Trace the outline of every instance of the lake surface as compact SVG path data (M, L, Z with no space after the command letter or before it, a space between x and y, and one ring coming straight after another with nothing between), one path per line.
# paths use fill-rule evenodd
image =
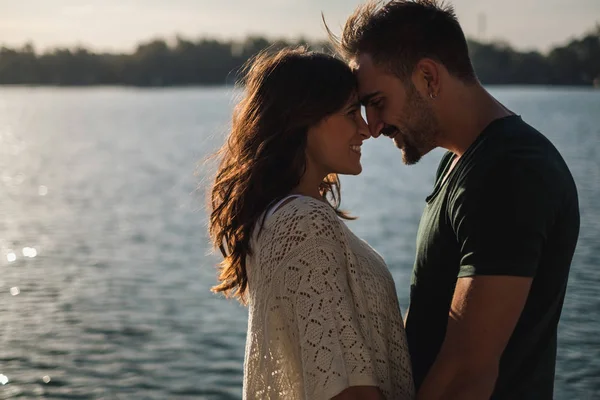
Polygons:
M201 162L223 142L235 96L229 88L201 88L153 90L114 88L73 89L0 87L0 399L27 398L70 399L240 399L247 309L208 291L216 281L217 256L211 253L206 233L205 194L211 168ZM600 91L571 88L490 87L492 94L553 140L569 164L578 185L582 218L581 232L561 321L555 399L600 399L600 109ZM396 282L402 308L406 309L418 221L442 151L437 150L412 167L403 166L399 152L388 139L367 140L363 147L363 175L342 178L344 208L361 217L348 226L385 256Z

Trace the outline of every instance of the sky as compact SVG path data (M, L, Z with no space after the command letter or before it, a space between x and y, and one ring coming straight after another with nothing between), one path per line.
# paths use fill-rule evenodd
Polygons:
M326 37L321 20L321 11L334 32L339 32L346 18L362 0L93 0L0 0L0 44L18 48L27 42L32 42L38 51L56 47L74 47L80 45L96 51L128 52L135 49L136 44L156 38L172 39L178 34L189 39L208 37L220 39L239 39L249 35L263 35L269 38L299 38L318 39ZM557 45L562 45L570 39L578 37L600 24L600 0L454 0L449 2L453 4L463 29L468 37L483 40L503 40L519 50L538 50L544 52Z

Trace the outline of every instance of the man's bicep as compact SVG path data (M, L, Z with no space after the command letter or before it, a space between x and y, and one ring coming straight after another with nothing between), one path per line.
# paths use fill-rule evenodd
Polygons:
M498 362L517 323L527 300L531 284L533 278L512 276L477 276L458 279L455 290L449 315L446 337L443 350L453 352L458 357L464 357L465 361L473 365L480 365L484 366Z

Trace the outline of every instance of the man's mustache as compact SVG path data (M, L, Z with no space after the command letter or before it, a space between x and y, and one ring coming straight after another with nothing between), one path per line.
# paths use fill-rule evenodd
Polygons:
M395 126L391 125L386 125L381 129L380 133L385 136L389 137L393 136L399 131Z

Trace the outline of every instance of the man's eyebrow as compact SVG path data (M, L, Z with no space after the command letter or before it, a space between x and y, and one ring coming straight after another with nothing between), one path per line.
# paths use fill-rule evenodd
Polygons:
M367 106L371 99L376 96L380 94L379 90L378 92L374 92L361 97L359 101L363 106Z

